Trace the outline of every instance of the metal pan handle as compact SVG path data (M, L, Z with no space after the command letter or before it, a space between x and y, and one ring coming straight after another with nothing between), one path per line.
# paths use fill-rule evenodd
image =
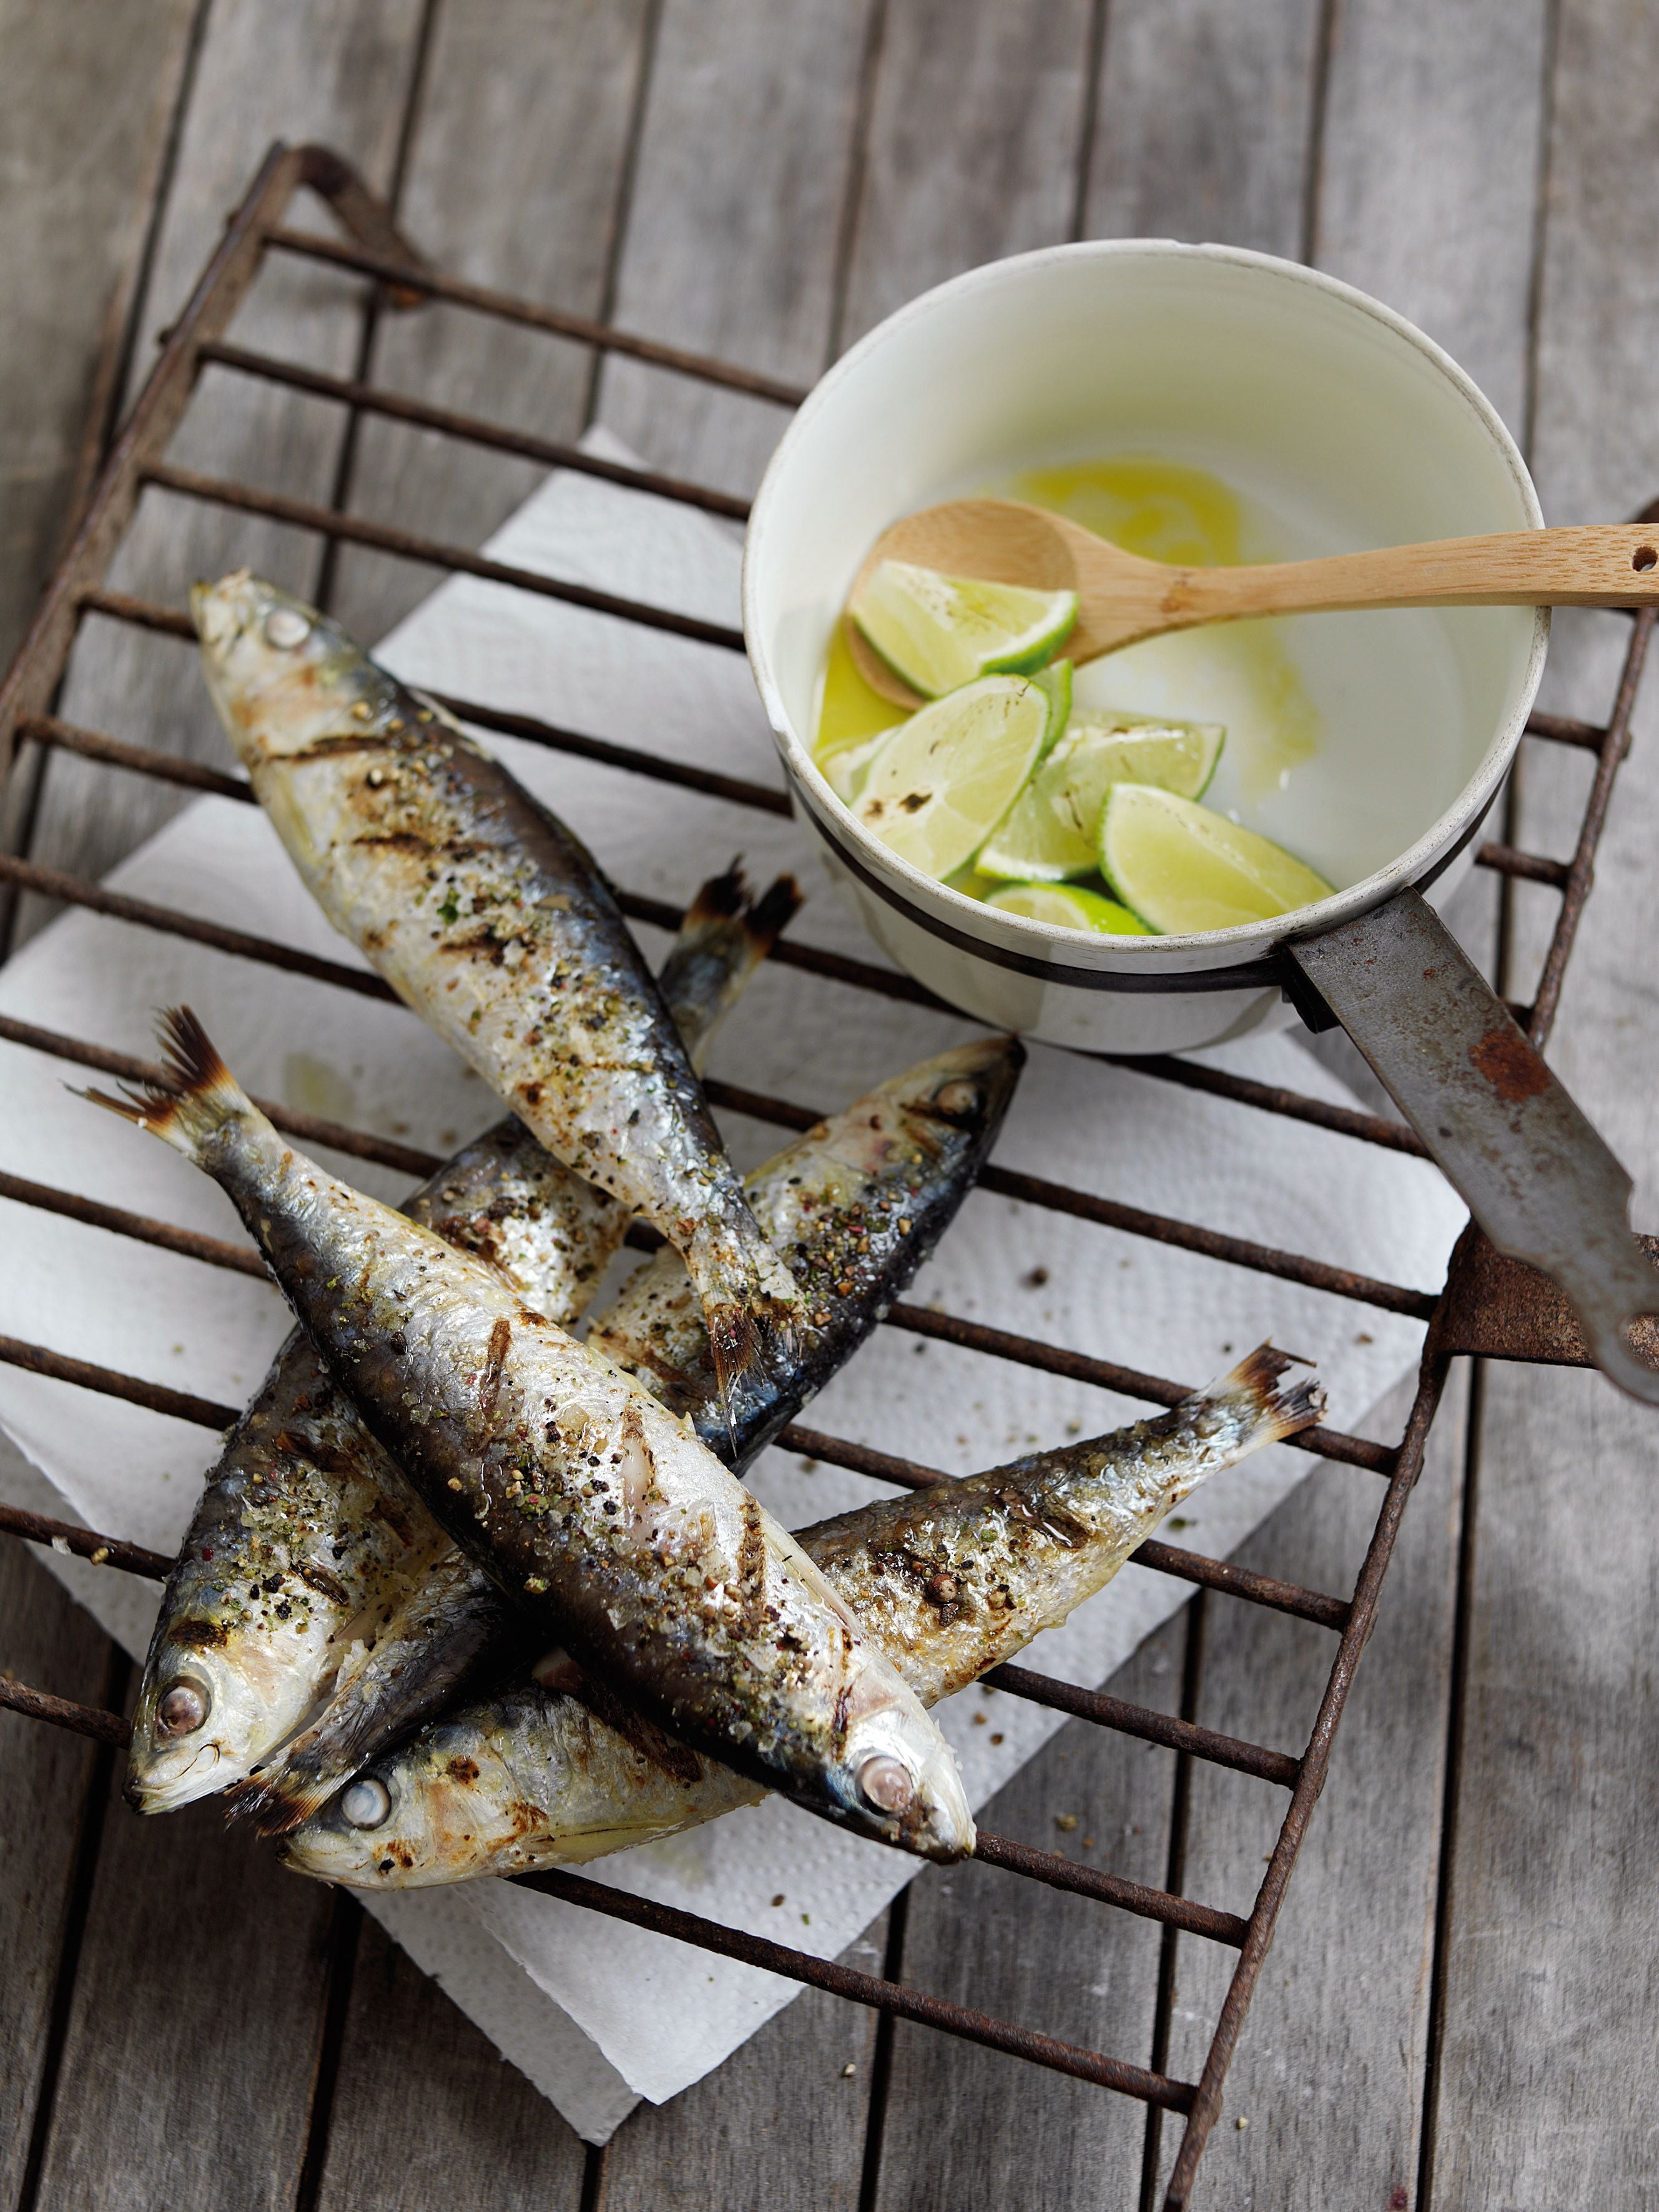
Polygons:
M1633 1354L1626 1331L1638 1317L1659 1312L1659 1273L1636 1243L1628 1220L1632 1179L1424 898L1408 888L1381 908L1318 937L1285 945L1284 951L1346 1030L1498 1250L1534 1266L1556 1281L1576 1313L1595 1363L1631 1395L1659 1406L1659 1373Z

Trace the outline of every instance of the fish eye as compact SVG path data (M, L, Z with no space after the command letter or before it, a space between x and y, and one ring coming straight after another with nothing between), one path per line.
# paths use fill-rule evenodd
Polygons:
M354 1827L368 1830L378 1827L387 1819L391 1809L390 1792L382 1780L374 1777L363 1777L352 1783L343 1793L340 1802L342 1817Z
M858 1771L857 1780L860 1791L867 1804L878 1812L892 1814L901 1814L911 1804L915 1787L908 1771L899 1759L889 1754L878 1753L867 1759Z
M934 1096L933 1105L939 1111L950 1115L968 1115L975 1111L981 1103L978 1086L967 1079L958 1079L945 1084Z
M194 1732L204 1726L210 1706L210 1696L204 1684L181 1678L168 1686L158 1700L155 1711L158 1733L171 1737Z
M301 644L309 633L311 625L303 616L292 607L277 607L266 617L264 625L264 635L268 643L280 649L290 649Z

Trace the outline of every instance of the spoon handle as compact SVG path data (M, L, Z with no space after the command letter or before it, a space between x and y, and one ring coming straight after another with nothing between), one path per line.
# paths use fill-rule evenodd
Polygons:
M1259 615L1407 605L1547 605L1638 608L1659 604L1659 529L1644 523L1521 531L1381 549L1296 562L1176 571L1164 602L1165 624L1172 627Z

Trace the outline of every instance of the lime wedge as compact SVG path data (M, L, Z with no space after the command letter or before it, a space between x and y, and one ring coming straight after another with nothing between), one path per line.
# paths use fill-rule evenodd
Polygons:
M1118 902L1086 889L1066 884L1035 882L1011 884L998 890L984 902L1002 911L1053 927L1097 933L1152 935L1146 923Z
M1116 782L1150 784L1196 799L1208 786L1225 740L1223 725L1170 722L1116 712L1085 709L1077 714L1011 812L978 856L977 866L985 873L1016 881L1060 881L1091 873L1098 864L1100 816L1109 787Z
M1121 782L1109 787L1102 820L1099 866L1121 902L1161 933L1179 934L1223 929L1289 913L1332 896L1334 887L1273 842L1188 799L1149 786Z
M1046 592L949 575L912 564L890 561L880 562L852 599L848 612L870 644L906 683L927 697L937 697L993 672L1030 673L1051 659L1074 624L1079 604L1075 592Z
M1060 659L1033 672L1028 679L1042 692L1048 702L1048 720L1039 759L1046 761L1065 734L1073 709L1073 665L1068 659Z
M1044 687L1018 676L993 676L962 688L923 708L887 737L866 770L851 810L860 823L902 859L933 878L942 880L969 860L1010 807L1063 720L1062 684Z

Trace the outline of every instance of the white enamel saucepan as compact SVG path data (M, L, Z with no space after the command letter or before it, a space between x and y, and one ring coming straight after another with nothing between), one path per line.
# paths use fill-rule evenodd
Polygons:
M1431 911L1469 867L1472 842L1509 769L1542 672L1549 614L1526 606L1401 610L1291 617L1279 630L1318 725L1317 744L1277 771L1262 732L1237 731L1209 797L1319 869L1336 894L1290 917L1208 933L1146 938L1084 935L1007 915L921 875L864 830L836 797L811 757L827 649L852 580L876 537L899 517L943 500L1007 489L1030 470L1136 453L1205 470L1242 494L1273 540L1257 557L1288 559L1542 526L1526 465L1495 410L1455 363L1412 325L1359 292L1297 264L1230 248L1106 240L1047 249L972 270L911 302L865 337L822 380L780 441L751 514L744 567L744 617L749 653L800 818L879 944L913 976L965 1012L1062 1045L1124 1054L1179 1052L1308 1018L1343 1022L1499 1249L1546 1268L1570 1297L1597 1361L1628 1389L1659 1403L1659 1377L1629 1349L1629 1322L1659 1307L1659 1281L1627 1230L1628 1179ZM1085 672L1097 703L1216 720L1212 698L1179 699L1183 663L1160 664L1141 646Z

